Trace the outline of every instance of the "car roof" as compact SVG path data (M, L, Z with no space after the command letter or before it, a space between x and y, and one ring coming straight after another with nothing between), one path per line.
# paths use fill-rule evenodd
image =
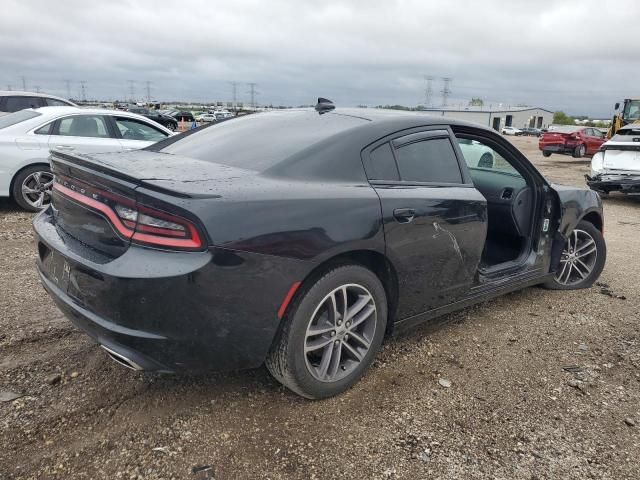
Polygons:
M22 91L4 90L0 90L0 96L26 96L35 97L50 98L72 103L71 101L62 97L57 96L44 93Z
M68 106L48 106L34 109L36 111L45 115L54 115L77 114L109 115L123 115L123 114L134 117L139 117L141 116L131 112L113 109L76 107Z

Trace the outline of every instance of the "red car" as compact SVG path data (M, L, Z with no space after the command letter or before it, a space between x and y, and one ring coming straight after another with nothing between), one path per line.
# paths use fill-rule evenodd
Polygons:
M576 158L582 157L586 155L592 155L599 150L600 146L606 141L605 134L596 128L588 127L560 127L544 133L539 139L539 148L543 153L543 157L549 157L552 153L569 154Z

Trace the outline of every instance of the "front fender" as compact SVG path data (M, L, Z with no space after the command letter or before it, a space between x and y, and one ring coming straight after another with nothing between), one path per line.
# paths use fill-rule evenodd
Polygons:
M577 225L585 216L594 212L603 220L603 215L602 202L600 196L594 191L582 188L553 184L552 187L558 195L561 210L558 231L565 238Z

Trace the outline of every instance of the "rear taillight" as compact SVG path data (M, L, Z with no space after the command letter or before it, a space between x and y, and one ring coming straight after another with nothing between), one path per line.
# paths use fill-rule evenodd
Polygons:
M138 205L135 201L117 194L101 190L78 181L56 175L56 180L53 187L55 191L105 216L113 226L119 235L136 243L163 248L186 250L201 250L203 246L202 237L193 223L181 217L142 205Z

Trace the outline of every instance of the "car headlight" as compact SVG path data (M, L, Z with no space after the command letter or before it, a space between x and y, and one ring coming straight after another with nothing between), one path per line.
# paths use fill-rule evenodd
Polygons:
M591 165L592 176L604 172L604 152L599 151L594 154L592 158Z

